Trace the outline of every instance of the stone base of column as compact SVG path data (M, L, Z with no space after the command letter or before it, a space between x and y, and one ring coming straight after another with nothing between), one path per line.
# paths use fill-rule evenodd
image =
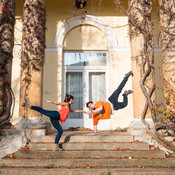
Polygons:
M7 155L7 154L11 154L19 150L19 148L24 147L26 145L26 141L25 137L24 132L23 130L9 129L3 129L4 134L0 140L0 159Z
M131 134L131 135L135 136L144 134L145 132L146 134L146 127L141 120L142 119L136 119L132 121L129 127L129 131ZM150 123L151 128L155 127L154 126L152 119L146 119L146 123L147 121L149 125Z
M130 125L128 130L130 134L134 136L134 141L139 140L137 141L144 142L145 142L149 144L150 145L154 145L154 147L158 147L160 149L166 152L169 151L167 152L172 152L172 151L167 149L161 145L153 138L152 137L147 131L146 126L142 123L141 119L135 119L135 121L134 119ZM154 124L152 120L153 119L146 119L146 120L150 125L151 129L155 128L154 127ZM173 138L168 138L171 139L172 139L173 142ZM166 137L165 139L167 139Z
M43 121L39 118L35 119L31 119L33 120L29 119L31 120L27 119L21 119L15 126L16 129L23 129L27 132L25 132L28 139L31 136L45 136L46 134L46 132L47 128L45 123L43 122L41 122Z
M36 118L32 119L21 119L15 126L15 128L18 128L23 129L21 128L26 129L46 129L46 124L40 119L42 118Z

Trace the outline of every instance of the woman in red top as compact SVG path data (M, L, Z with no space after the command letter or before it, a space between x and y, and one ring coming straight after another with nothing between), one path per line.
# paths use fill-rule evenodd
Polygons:
M32 106L30 105L26 102L24 103L25 107L26 107L39 112L49 117L51 122L54 127L58 132L55 138L55 144L53 149L54 151L58 149L58 143L63 133L63 130L60 124L63 122L65 122L69 114L69 112L75 112L79 113L81 112L85 113L85 111L81 110L72 110L70 107L72 103L73 105L74 99L74 97L72 95L66 94L64 102L56 102L48 100L47 100L44 102L51 103L57 105L58 105L62 106L60 110L56 111L52 111L46 110L40 107L36 106Z

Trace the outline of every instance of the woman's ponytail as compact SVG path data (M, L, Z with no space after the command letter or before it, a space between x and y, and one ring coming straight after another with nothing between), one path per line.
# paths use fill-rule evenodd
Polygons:
M74 98L71 94L66 93L65 97L64 102L70 102L71 99L75 99Z

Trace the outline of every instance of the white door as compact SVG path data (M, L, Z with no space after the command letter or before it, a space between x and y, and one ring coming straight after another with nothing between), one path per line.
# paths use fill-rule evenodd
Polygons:
M91 52L64 52L64 65L63 72L64 84L63 88L64 94L69 93L75 97L74 104L70 106L73 109L88 110L86 107L86 103L91 100L95 102L99 100L106 101L107 87L108 89L107 82L107 78L108 74L107 67L107 53ZM63 128L66 129L70 127L80 127L89 128L93 129L93 122L92 117L86 114L80 113L70 113L68 118L64 124L63 123ZM110 129L109 120L104 123L99 122L98 129Z
M88 83L86 91L88 92L87 101L93 101L94 103L100 100L101 101L106 101L106 95L107 87L106 82L107 72L105 71L97 70L99 71L92 70L87 72L87 81ZM110 120L105 120L105 124L104 121L99 121L98 128L98 130L101 130L110 129ZM84 120L85 122L85 127L88 128L93 129L93 120L92 115L88 116L87 114Z
M77 71L79 72L70 70L65 72L65 81L64 90L64 94L68 93L74 96L74 102L71 106L72 110L73 109L83 110L84 109L83 104L84 99L83 94L83 72L79 71ZM66 121L63 125L63 129L67 129L71 127L84 127L83 113L70 113L67 120Z

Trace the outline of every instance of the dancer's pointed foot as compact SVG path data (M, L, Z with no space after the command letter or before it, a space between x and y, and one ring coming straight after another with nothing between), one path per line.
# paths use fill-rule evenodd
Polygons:
M30 106L26 101L21 105L27 108L31 108L31 104Z
M124 75L128 77L132 75L133 77L133 73L134 72L130 71L126 74Z
M123 94L129 95L130 94L134 92L131 90L126 90L126 92L125 90Z

